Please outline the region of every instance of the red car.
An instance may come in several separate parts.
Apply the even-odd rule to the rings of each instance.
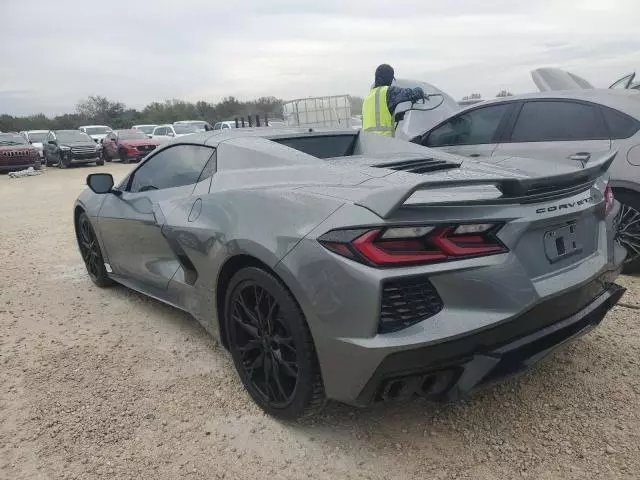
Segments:
[[[123,163],[127,163],[131,160],[137,161],[141,159],[156,148],[161,143],[157,140],[148,138],[144,133],[134,130],[117,130],[109,132],[103,141],[103,146],[102,153],[104,160],[109,161],[118,157]]]
[[[35,169],[40,169],[41,164],[40,155],[36,147],[33,147],[20,133],[0,133],[0,171],[5,171],[22,170],[32,166]]]

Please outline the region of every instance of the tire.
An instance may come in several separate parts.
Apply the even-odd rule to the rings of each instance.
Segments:
[[[272,416],[287,420],[292,420],[316,414],[327,403],[314,344],[304,316],[291,294],[274,276],[259,268],[248,267],[240,270],[232,278],[227,289],[224,318],[228,344],[236,369],[245,388],[256,404]],[[269,306],[272,312],[269,316]]]
[[[103,288],[111,285],[114,283],[112,279],[108,277],[100,247],[97,237],[88,216],[83,211],[78,218],[76,225],[76,236],[81,255],[90,278],[96,286]]]
[[[41,170],[42,164],[40,160],[37,160],[34,164],[34,170]]]
[[[70,162],[65,160],[64,159],[62,155],[60,153],[59,157],[58,164],[57,163],[58,168],[62,168],[62,169],[70,167],[69,166]]]
[[[103,166],[105,163],[104,159],[101,158],[97,160],[96,163],[97,166]]]
[[[616,219],[617,232],[616,237],[621,244],[627,249],[627,257],[623,266],[623,273],[628,274],[636,273],[640,272],[640,220],[640,202],[640,194],[627,191],[614,191],[614,196],[620,203],[620,211]],[[631,223],[633,218],[637,223]]]

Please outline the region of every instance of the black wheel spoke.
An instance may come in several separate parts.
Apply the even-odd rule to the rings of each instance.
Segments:
[[[241,347],[237,347],[238,351],[242,353],[244,357],[245,356],[254,351],[259,350],[262,344],[261,339],[257,338],[249,341],[243,346]]]
[[[273,353],[275,359],[283,368],[284,373],[291,377],[297,377],[297,363],[292,361],[288,361],[283,358],[280,352],[277,351]]]
[[[233,315],[233,320],[239,325],[240,325],[247,334],[256,339],[259,338],[258,328],[245,322],[240,315]]]
[[[271,400],[271,391],[270,378],[271,364],[273,360],[269,355],[265,355],[265,358],[263,364],[263,368],[265,388],[265,392],[268,400]]]
[[[265,356],[264,357],[264,352],[261,352],[253,361],[250,365],[247,366],[247,371],[251,378],[252,377],[255,370],[263,365]]]
[[[291,337],[282,337],[278,335],[277,335],[273,337],[273,341],[278,345],[280,349],[285,348],[286,348],[295,353],[295,348],[293,344],[293,338]]]
[[[281,399],[286,399],[288,396],[285,390],[282,385],[280,377],[281,373],[279,365],[279,362],[275,361],[275,357],[272,364],[274,379]]]
[[[246,305],[245,300],[241,292],[236,299],[236,304],[241,307],[241,308],[244,313],[249,319],[255,327],[258,327],[260,324],[258,320],[253,313],[250,308]]]

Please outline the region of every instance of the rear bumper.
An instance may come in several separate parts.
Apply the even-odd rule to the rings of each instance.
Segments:
[[[365,405],[372,402],[418,395],[437,400],[454,400],[472,391],[475,387],[519,373],[537,362],[558,346],[585,333],[600,323],[606,314],[619,300],[625,291],[623,287],[609,281],[617,276],[616,272],[605,275],[586,285],[540,304],[516,318],[498,326],[443,343],[395,353],[390,355],[383,360],[353,403],[357,405]]]

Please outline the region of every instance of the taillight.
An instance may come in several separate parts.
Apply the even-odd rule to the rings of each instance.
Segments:
[[[484,223],[482,224],[461,224],[457,225],[384,227],[360,229],[333,230],[321,236],[318,240],[326,248],[335,253],[359,262],[375,266],[386,267],[424,264],[504,253],[509,251],[496,236],[501,225],[494,223]]]
[[[605,214],[607,214],[612,210],[615,201],[613,192],[611,187],[608,183],[607,185],[604,193],[605,207]]]

